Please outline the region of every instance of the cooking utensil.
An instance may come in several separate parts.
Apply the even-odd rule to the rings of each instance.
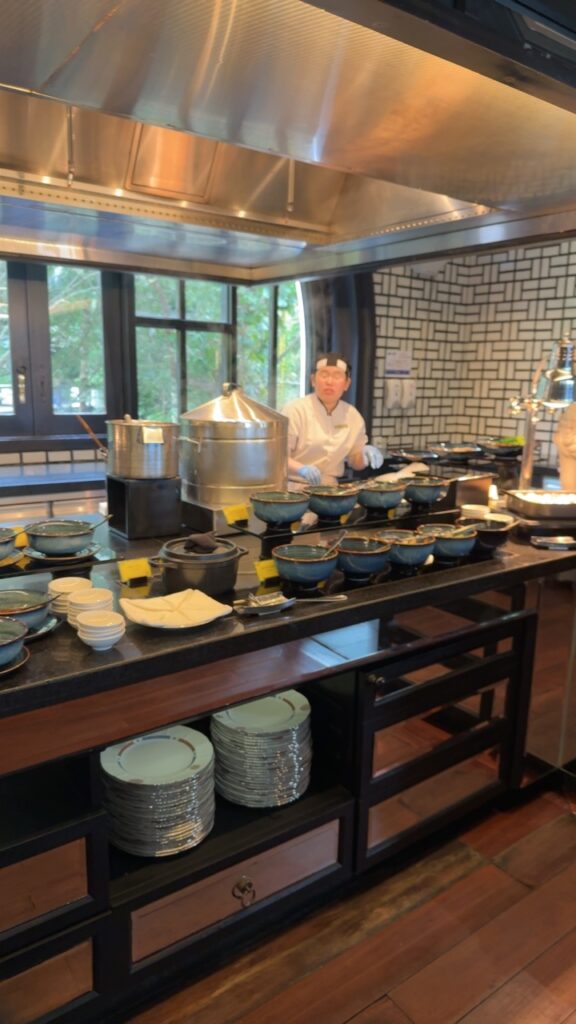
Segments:
[[[234,589],[237,577],[239,559],[249,552],[230,541],[215,537],[211,534],[201,535],[167,541],[162,547],[158,556],[150,559],[152,565],[161,567],[164,587],[169,594],[188,589],[197,589],[210,596],[216,596]],[[203,548],[198,545],[195,550],[190,550],[190,545],[199,538],[204,538],[208,545]]]
[[[123,419],[106,421],[108,446],[108,463],[107,472],[111,476],[129,479],[143,479],[170,478],[178,476],[178,443],[179,429],[177,424],[161,421],[133,419],[127,414]]]
[[[326,558],[330,557],[347,535],[347,531],[345,529],[336,540],[327,548],[323,557]]]
[[[76,417],[84,429],[95,444],[98,454],[105,458],[108,458],[108,450],[102,443],[88,423],[80,414],[76,414]]]
[[[265,607],[270,606],[281,605],[285,606],[288,601],[291,603],[316,603],[320,602],[327,603],[342,603],[347,601],[347,594],[322,595],[312,598],[299,598],[301,597],[287,599],[280,590],[266,595],[256,595],[252,593],[248,593],[248,601],[252,604]]]

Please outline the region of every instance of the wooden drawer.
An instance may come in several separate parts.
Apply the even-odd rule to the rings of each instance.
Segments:
[[[132,936],[132,961],[136,962],[199,932],[225,919],[230,918],[282,891],[312,878],[320,873],[339,867],[340,820],[334,820],[308,832],[140,908],[131,914]]]
[[[46,914],[68,906],[89,896],[86,836],[56,847],[0,869],[0,930],[5,931],[32,921]]]
[[[47,1014],[62,1010],[75,1000],[92,992],[94,987],[93,950],[93,940],[88,938],[33,965],[16,972],[10,977],[0,978],[0,1019],[3,1024],[29,1024]]]

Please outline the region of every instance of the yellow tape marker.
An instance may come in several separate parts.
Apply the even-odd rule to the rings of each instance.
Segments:
[[[237,522],[247,521],[249,518],[249,512],[246,505],[238,504],[240,505],[228,506],[223,509],[227,524],[232,525]]]
[[[29,545],[28,537],[26,533],[21,533],[16,537],[15,542],[15,547],[19,548],[23,548]]]
[[[149,561],[144,558],[122,560],[117,563],[120,577],[122,582],[131,585],[133,580],[139,582],[152,576],[152,570]]]
[[[260,582],[264,582],[267,580],[278,577],[279,573],[275,563],[273,559],[266,560],[262,560],[254,562],[254,567],[258,578]]]

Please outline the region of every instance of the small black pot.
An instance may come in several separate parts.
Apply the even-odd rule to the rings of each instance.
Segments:
[[[236,584],[239,559],[248,552],[232,542],[215,537],[217,548],[213,551],[193,551],[187,550],[187,538],[166,541],[162,547],[158,556],[150,560],[152,564],[161,566],[163,585],[168,594],[191,588],[198,589],[211,596],[216,596],[233,590]]]

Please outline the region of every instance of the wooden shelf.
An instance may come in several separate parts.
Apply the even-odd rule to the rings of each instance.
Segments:
[[[160,893],[181,880],[199,878],[225,866],[249,854],[257,852],[336,816],[351,806],[352,794],[341,785],[329,789],[311,790],[297,801],[284,807],[254,810],[237,806],[217,796],[215,827],[209,836],[197,847],[169,858],[147,858],[132,856],[110,845],[112,906],[116,906],[149,897],[153,893]]]
[[[14,846],[59,829],[94,812],[91,803],[88,758],[78,757],[46,765],[0,779],[0,854]]]

